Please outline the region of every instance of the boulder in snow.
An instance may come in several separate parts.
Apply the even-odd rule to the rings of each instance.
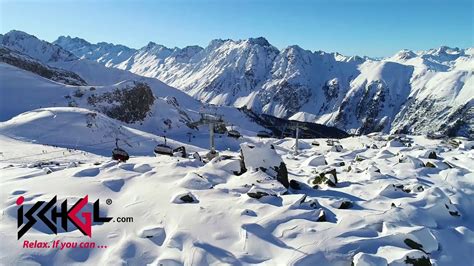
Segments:
[[[179,204],[186,203],[197,203],[200,201],[190,192],[184,192],[186,193],[181,193],[174,196],[171,201],[173,203]]]
[[[297,181],[293,179],[293,181],[292,179],[289,183],[289,187],[290,187],[295,190],[299,190],[301,189],[301,185],[300,182]]]
[[[337,178],[337,174],[336,169],[332,168],[334,169],[327,170],[320,173],[312,180],[312,184],[314,185],[325,184],[331,187],[336,187],[336,186],[338,182]]]
[[[334,144],[330,150],[330,151],[335,152],[342,152],[344,149],[342,145],[338,144]]]
[[[241,149],[241,154],[243,158],[244,166],[245,169],[258,169],[263,171],[269,175],[277,179],[283,186],[287,188],[289,187],[288,174],[287,169],[285,164],[281,158],[276,152],[272,144],[255,144],[243,143],[240,145]]]

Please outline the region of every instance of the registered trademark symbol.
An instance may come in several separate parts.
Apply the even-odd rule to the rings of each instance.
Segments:
[[[112,204],[112,200],[110,199],[106,199],[106,203],[107,205],[111,205]]]

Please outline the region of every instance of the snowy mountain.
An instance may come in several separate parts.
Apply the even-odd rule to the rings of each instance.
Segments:
[[[16,51],[10,49],[0,44],[0,61],[28,71],[30,71],[45,78],[65,84],[72,85],[88,85],[80,76],[73,72],[51,67],[35,59]]]
[[[251,135],[264,128],[258,125],[260,121],[233,107],[214,107],[205,105],[181,91],[165,84],[157,79],[145,77],[127,71],[114,68],[110,68],[88,59],[72,56],[61,47],[40,40],[35,37],[22,32],[12,31],[2,37],[2,47],[11,54],[20,55],[23,60],[21,64],[11,60],[3,60],[6,64],[0,64],[1,72],[0,96],[2,102],[0,120],[9,119],[16,115],[38,108],[51,107],[82,107],[103,113],[112,118],[117,119],[131,127],[155,134],[162,135],[171,135],[178,139],[188,139],[190,133],[194,134],[194,138],[206,138],[208,133],[207,125],[200,125],[203,129],[197,132],[194,124],[201,119],[200,112],[212,113],[225,118],[223,126],[234,125]],[[82,83],[78,82],[62,82],[57,78],[51,77],[24,65],[25,58],[32,61],[37,51],[36,46],[53,54],[69,55],[65,57],[56,56],[54,60],[50,60],[51,56],[38,56],[38,60],[34,61],[36,67],[42,69],[52,69],[59,73],[67,73],[83,77]],[[157,53],[171,53],[176,61],[183,60],[200,49],[192,46],[178,51],[165,50],[161,47],[151,43],[149,48]],[[313,126],[313,136],[326,136],[341,137],[347,134],[337,129],[323,126]],[[238,142],[229,141],[230,143],[217,143],[218,147],[230,146],[238,150]],[[261,123],[271,131],[281,134],[282,130],[271,126],[266,123]],[[85,41],[75,40],[81,44]],[[287,121],[282,124],[286,128]],[[41,79],[32,73],[40,75]],[[68,86],[64,84],[75,85],[79,86]],[[18,67],[27,71],[21,71]],[[87,80],[87,87],[84,80]]]
[[[0,44],[9,49],[29,56],[49,66],[74,72],[84,79],[90,85],[108,85],[120,82],[126,80],[132,80],[141,79],[143,78],[127,71],[112,68],[108,68],[99,63],[94,61],[81,59],[70,52],[57,45],[52,44],[45,41],[41,40],[34,36],[20,31],[11,31],[0,37]]]
[[[116,64],[120,63],[126,60],[137,51],[122,45],[116,45],[108,43],[103,42],[96,44],[92,44],[82,39],[78,38],[74,38],[61,36],[57,39],[55,43],[63,48],[68,51],[75,51],[74,54],[82,54],[81,58],[85,58],[96,61],[105,65],[106,66],[112,66]]]
[[[126,81],[106,86],[72,86],[56,82],[4,63],[0,63],[0,78],[2,82],[0,88],[1,101],[0,112],[0,120],[4,121],[22,113],[39,108],[60,106],[65,107],[81,107],[107,114],[111,117],[137,128],[154,132],[183,127],[187,129],[185,125],[186,121],[191,121],[189,109],[180,107],[180,103],[197,109],[200,103],[190,98],[186,100],[188,96],[164,85],[160,87],[153,83],[147,84],[144,91],[137,81]],[[129,108],[129,103],[133,103],[135,98],[141,103]],[[127,99],[123,99],[122,94],[127,95]],[[186,97],[180,98],[180,93]],[[147,93],[152,95],[147,97]],[[124,113],[126,116],[119,115]]]
[[[172,119],[178,127],[184,125],[186,120],[191,121],[186,111],[199,109],[201,104],[184,93],[163,83],[156,79],[143,77],[126,71],[106,67],[93,61],[78,58],[59,46],[42,41],[31,35],[17,31],[11,31],[0,38],[3,50],[0,77],[2,82],[0,86],[2,98],[1,115],[2,120],[8,119],[23,112],[38,108],[58,106],[83,107],[107,113],[111,107],[112,102],[116,107],[136,97],[140,97],[141,104],[136,104],[134,112],[143,106],[145,94],[134,94],[137,84],[145,84],[151,95],[151,103],[148,110],[142,119],[131,121],[124,117],[118,120],[128,123],[134,123],[141,127],[156,130],[170,128],[162,122]],[[59,73],[74,74],[76,78],[83,77],[87,82],[87,86],[84,80],[75,84],[68,82],[62,82],[53,76],[42,75],[41,71],[36,71],[30,67],[24,67],[25,62],[32,64],[41,70],[46,69],[52,69]],[[121,100],[117,92],[125,92],[132,91],[125,98]],[[10,58],[20,58],[18,63]],[[39,51],[45,51],[42,55]],[[128,114],[134,114],[131,110]]]
[[[68,49],[77,56],[94,60],[108,66],[126,70],[144,76],[157,78],[170,85],[180,89],[198,99],[208,103],[248,108],[255,112],[336,126],[351,132],[362,134],[375,131],[423,133],[436,132],[452,135],[474,136],[472,75],[474,67],[472,50],[446,47],[417,52],[403,50],[391,57],[378,60],[356,56],[348,57],[339,54],[305,50],[297,46],[291,46],[279,51],[263,38],[243,40],[214,40],[206,47],[169,48],[152,43],[136,51],[127,59],[119,63],[111,64],[111,58],[96,60],[102,53],[87,52],[98,46],[72,38],[60,37],[55,43]]]

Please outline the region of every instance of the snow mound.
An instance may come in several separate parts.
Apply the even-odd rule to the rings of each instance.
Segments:
[[[161,156],[133,156],[125,163],[119,163],[104,157],[85,152],[69,154],[67,149],[23,141],[0,134],[0,184],[4,193],[0,193],[0,207],[5,214],[0,225],[2,262],[6,264],[73,264],[82,263],[96,265],[106,262],[113,264],[170,264],[174,265],[221,264],[243,265],[256,264],[313,265],[399,265],[427,264],[440,265],[471,265],[469,253],[474,249],[473,218],[470,214],[473,204],[473,158],[463,149],[457,149],[442,140],[432,140],[419,136],[412,136],[413,145],[386,149],[418,159],[427,150],[436,150],[439,157],[452,162],[451,169],[416,167],[406,163],[400,163],[398,155],[378,159],[378,149],[367,148],[374,140],[364,136],[339,140],[346,152],[330,152],[325,139],[319,140],[323,145],[301,150],[298,155],[289,156],[288,142],[270,139],[266,145],[256,138],[245,136],[246,142],[243,152],[219,150],[220,155],[206,164],[192,158]],[[17,239],[16,228],[17,201],[22,195],[24,208],[31,208],[36,201],[48,201],[56,194],[72,203],[88,194],[91,209],[94,201],[99,199],[101,213],[114,218],[132,217],[133,221],[94,224],[92,238],[85,237],[77,230],[55,234],[40,223],[27,233],[27,237],[47,242],[57,238],[61,241],[93,241],[101,245],[107,245],[107,249],[53,249],[43,250],[22,248]],[[276,179],[273,172],[260,169],[261,165],[269,167],[278,162],[285,162],[290,183],[288,189]],[[332,165],[304,167],[301,162],[322,153]],[[336,186],[325,185],[314,187],[312,182],[316,173],[324,173],[331,182],[337,182]],[[244,173],[235,173],[240,167],[240,157],[246,153],[257,163],[246,161],[250,166]],[[380,148],[386,145],[386,136],[382,135],[376,143]],[[253,153],[268,156],[270,164],[255,155]],[[51,159],[51,152],[57,152],[59,159]],[[377,173],[377,177],[369,180],[368,173]],[[355,162],[356,155],[360,155],[365,160]],[[52,171],[48,175],[44,172],[47,167]],[[314,140],[302,140],[308,144]],[[336,162],[345,162],[342,167]]]
[[[312,156],[305,160],[302,164],[302,166],[304,166],[309,167],[307,166],[315,167],[323,165],[327,165],[327,163],[325,157],[326,156],[320,155],[315,155],[317,156]]]

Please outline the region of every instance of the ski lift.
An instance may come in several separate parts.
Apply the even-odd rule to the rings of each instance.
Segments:
[[[314,146],[320,146],[320,143],[318,141],[314,140],[315,141],[312,141],[311,145]]]
[[[129,158],[129,154],[124,150],[120,148],[119,149],[118,142],[119,139],[117,137],[115,144],[116,144],[116,148],[112,150],[112,159],[121,162],[126,162]]]
[[[257,133],[257,137],[264,138],[269,138],[271,137],[271,133],[270,133],[266,131],[260,131]]]
[[[229,131],[228,132],[228,136],[234,138],[238,139],[239,138],[241,137],[240,131],[239,133],[237,130],[233,130],[233,129]]]
[[[167,142],[167,140],[165,136],[164,137],[165,142],[164,144],[159,144],[154,148],[154,152],[155,154],[159,154],[173,156],[173,149],[169,146],[166,144]]]

